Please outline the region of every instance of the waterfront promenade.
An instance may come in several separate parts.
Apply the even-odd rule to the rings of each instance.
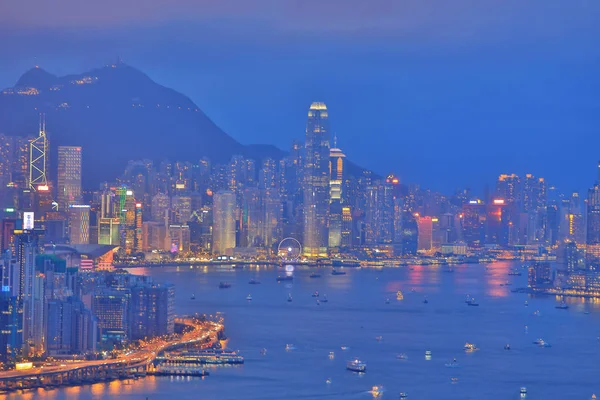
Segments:
[[[149,364],[163,351],[190,344],[212,342],[217,342],[219,333],[223,330],[222,322],[200,321],[193,317],[178,317],[175,322],[186,326],[186,332],[168,338],[156,338],[142,343],[138,349],[124,352],[115,358],[99,360],[81,361],[65,361],[59,365],[44,365],[25,370],[13,370],[0,372],[0,391],[9,391],[28,388],[76,385],[126,377],[144,375]]]

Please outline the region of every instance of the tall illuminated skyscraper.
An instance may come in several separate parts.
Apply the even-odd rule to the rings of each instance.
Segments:
[[[314,102],[309,109],[306,130],[306,136],[304,168],[304,231],[303,238],[304,254],[309,257],[327,256],[328,238],[329,192],[329,183],[330,179],[329,164],[330,153],[328,112],[325,103]]]
[[[70,205],[77,204],[81,201],[81,174],[82,168],[81,147],[71,146],[58,146],[58,166],[57,187],[58,191],[57,196],[59,206],[61,211],[67,212]]]
[[[334,148],[331,148],[329,165],[330,173],[330,203],[329,226],[329,231],[328,242],[329,248],[339,248],[342,244],[342,191],[344,163],[345,154],[334,144]]]
[[[213,254],[225,254],[226,250],[236,247],[235,206],[236,208],[236,197],[234,192],[223,190],[214,194],[213,203]]]

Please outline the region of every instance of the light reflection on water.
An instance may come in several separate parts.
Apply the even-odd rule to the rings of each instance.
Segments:
[[[196,378],[146,378],[125,382],[119,381],[75,388],[30,392],[18,398],[71,399],[99,399],[118,396],[125,399],[251,399],[366,399],[374,385],[383,385],[386,391],[382,398],[397,398],[400,392],[409,392],[409,399],[518,399],[520,386],[528,387],[527,399],[589,399],[592,393],[600,391],[597,362],[600,357],[600,302],[568,298],[569,310],[555,309],[561,299],[550,296],[529,297],[525,294],[511,293],[511,289],[526,286],[527,274],[524,268],[521,276],[508,276],[509,269],[521,266],[508,261],[487,265],[454,266],[452,274],[445,272],[444,267],[422,266],[377,271],[346,268],[347,275],[331,276],[331,269],[320,269],[321,278],[308,278],[313,268],[295,267],[293,283],[277,284],[276,279],[285,270],[277,267],[239,269],[183,268],[147,269],[159,281],[170,281],[177,286],[177,313],[223,312],[230,348],[239,349],[246,358],[246,364],[240,367],[210,369],[211,375],[203,380]],[[356,356],[368,363],[368,373],[359,376],[345,370],[345,361]],[[311,294],[316,291],[327,294],[329,302],[317,306]],[[467,293],[476,298],[481,307],[469,307],[463,302]],[[541,348],[531,343],[538,337],[552,343],[552,348]],[[463,348],[466,341],[476,344],[481,350],[466,354]],[[462,368],[452,369],[444,366],[455,357]],[[232,282],[231,289],[217,289],[220,281]],[[298,350],[285,352],[285,344],[294,344]],[[261,285],[247,285],[251,278],[260,279]],[[395,293],[402,289],[404,300],[396,301]],[[425,360],[424,350],[432,350],[431,360]],[[397,360],[398,353],[406,353],[407,360]],[[250,289],[253,297],[252,303],[245,300]],[[292,304],[286,301],[289,292],[294,296]],[[269,349],[266,355],[259,354],[262,348]],[[335,351],[335,358],[329,359],[329,351]],[[508,342],[511,346],[510,352],[503,348]],[[342,345],[351,347],[348,351],[340,350]],[[512,286],[499,286],[508,280]],[[541,316],[531,315],[539,309]],[[430,301],[423,305],[424,295]],[[383,301],[388,296],[391,304]]]

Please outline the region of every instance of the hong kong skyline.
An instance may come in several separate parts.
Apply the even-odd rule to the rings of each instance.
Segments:
[[[593,42],[599,33],[593,22],[600,8],[594,3],[576,2],[567,7],[561,2],[493,2],[483,5],[473,1],[409,3],[398,4],[381,0],[366,9],[358,2],[350,2],[342,11],[331,2],[319,2],[319,16],[308,17],[316,2],[255,2],[252,8],[239,2],[155,2],[140,12],[133,2],[105,3],[93,14],[74,1],[47,8],[42,2],[13,3],[0,18],[0,36],[10,35],[11,40],[0,43],[0,51],[13,57],[11,63],[0,64],[0,87],[11,87],[24,71],[36,64],[56,75],[72,74],[113,62],[118,57],[147,73],[155,81],[189,96],[218,126],[241,143],[268,143],[284,149],[303,137],[305,110],[314,100],[327,103],[331,113],[331,130],[351,160],[382,175],[394,171],[402,181],[444,191],[467,186],[479,192],[501,172],[545,176],[562,191],[584,190],[594,176],[586,173],[598,161],[593,149],[598,145],[599,105],[596,92],[600,84],[596,71],[600,54]]]

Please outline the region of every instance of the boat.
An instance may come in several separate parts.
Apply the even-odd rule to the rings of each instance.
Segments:
[[[320,305],[320,301],[318,298],[316,301],[317,306],[318,305]]]
[[[425,352],[425,356],[431,356],[432,354],[432,352],[428,350],[426,351]]]
[[[428,304],[429,302],[427,298],[426,297],[423,301],[424,304]]]
[[[332,266],[337,267],[360,267],[360,261],[357,259],[332,259],[331,262]]]
[[[315,272],[312,273],[308,276],[311,278],[320,278],[321,276],[321,275]]]
[[[183,362],[200,364],[221,365],[244,364],[244,357],[234,351],[222,349],[204,349],[206,350],[193,351],[182,351],[170,353],[165,353],[165,355],[157,357],[160,360],[172,361],[176,363]]]
[[[535,316],[541,316],[541,312],[538,310],[537,310],[532,314]]]
[[[399,353],[401,354],[398,354],[396,358],[401,360],[405,360],[408,359],[407,355],[403,353]]]
[[[528,301],[526,300],[524,304],[524,306],[528,306]]]
[[[508,274],[510,276],[521,276],[522,274],[519,270],[515,269],[511,270]]]
[[[400,398],[402,399],[406,399],[408,398],[408,394],[405,392],[401,392],[400,394]]]
[[[504,350],[510,350],[511,348],[510,344],[507,344],[504,346]]]
[[[191,300],[195,300],[196,296],[195,298],[195,294],[192,294],[191,299]]]
[[[455,358],[451,363],[447,363],[444,365],[448,368],[459,368],[460,366]]]
[[[533,344],[535,344],[541,347],[551,347],[550,343],[547,342],[542,339],[538,339],[534,341],[533,340]]]
[[[312,294],[312,297],[319,297],[319,293],[320,292],[316,291]]]
[[[523,396],[523,394],[527,394],[527,390],[526,387],[522,387],[520,388],[520,392]]]
[[[250,293],[246,298],[246,300],[251,301],[252,299],[252,297]]]
[[[291,351],[296,350],[296,347],[292,344],[286,344],[286,348],[285,346],[286,351]]]
[[[464,350],[468,352],[470,352],[474,351],[479,350],[476,346],[476,345],[467,342],[464,346]]]
[[[224,289],[232,287],[231,286],[231,284],[227,282],[220,282],[219,287],[220,289]]]
[[[378,342],[382,341],[382,336],[377,336],[376,339]]]
[[[267,350],[268,349],[265,348],[261,349],[260,353],[261,355],[265,355],[267,354]]]
[[[328,301],[327,297],[325,294],[321,300],[321,302],[327,303]]]
[[[397,293],[397,300],[399,300],[399,301],[404,299],[403,292],[402,294],[401,290],[398,290]]]
[[[288,302],[292,302],[292,298],[291,294],[288,294],[288,299],[287,300]]]
[[[331,359],[335,358],[335,355],[333,351],[332,351],[330,352],[329,353],[329,358]]]
[[[261,282],[255,279],[251,279],[249,282],[249,284],[260,284]]]
[[[476,302],[475,298],[471,298],[471,300],[467,302],[467,305],[470,306],[479,306],[479,303]]]
[[[350,347],[346,346],[341,346],[341,350],[346,351],[350,349]]]
[[[390,304],[390,300],[391,299],[387,298],[386,297],[385,304]]]
[[[569,307],[564,300],[563,300],[560,305],[559,305],[554,308],[561,309],[568,309]]]
[[[384,391],[385,391],[383,386],[379,385],[374,385],[371,390],[371,394],[375,397],[379,397],[383,395]]]
[[[327,384],[331,384],[332,382],[331,378],[328,378],[326,381]]]
[[[276,278],[277,282],[286,281],[293,281],[293,276],[289,275],[285,275],[287,276],[279,276]]]
[[[349,361],[346,364],[346,369],[355,372],[363,373],[366,372],[366,363],[363,362],[358,359],[353,359],[355,360]]]
[[[346,272],[344,271],[339,271],[334,269],[331,274],[334,275],[346,275]]]

